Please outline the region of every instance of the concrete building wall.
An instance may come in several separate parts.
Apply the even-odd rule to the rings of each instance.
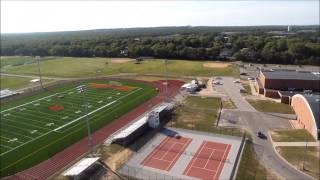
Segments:
[[[263,88],[264,86],[265,88],[265,76],[264,75],[260,70],[258,78]]]
[[[317,128],[314,116],[308,102],[307,101],[302,95],[296,95],[292,97],[291,105],[293,108],[297,116],[297,119],[300,125],[301,125],[306,128],[305,129],[309,131],[315,139],[319,139],[317,131]]]
[[[290,97],[288,96],[282,96],[281,99],[281,103],[288,104],[290,104]]]
[[[274,98],[280,98],[278,91],[279,90],[275,90],[265,89],[264,91],[264,95],[265,97]]]
[[[260,72],[257,78],[256,79],[256,83],[255,83],[257,90],[258,88],[258,93],[260,94],[264,94],[264,85],[265,77],[261,71]]]
[[[289,79],[291,80],[281,79],[265,79],[264,83],[264,87],[270,89],[279,89],[279,90],[283,89],[285,90],[289,88],[294,88],[298,90],[307,90],[320,91],[320,80],[295,80]]]

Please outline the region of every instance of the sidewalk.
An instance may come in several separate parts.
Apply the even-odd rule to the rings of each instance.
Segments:
[[[273,146],[306,146],[306,142],[273,142]],[[307,145],[308,146],[320,147],[320,142],[318,141],[314,142],[308,142]]]

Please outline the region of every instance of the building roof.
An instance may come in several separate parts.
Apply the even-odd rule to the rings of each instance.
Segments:
[[[295,95],[295,94],[308,95],[312,94],[315,95],[320,95],[319,92],[311,92],[313,93],[302,91],[279,91],[279,95],[282,96],[286,96],[291,97]]]
[[[0,93],[0,99],[11,96],[17,94],[18,94],[18,92],[7,89],[3,89],[5,90],[1,90]]]
[[[97,161],[101,158],[98,157],[94,157],[96,158],[85,158],[81,160],[75,164],[62,174],[65,176],[77,176],[79,175],[84,171],[91,166]]]
[[[118,132],[112,137],[112,140],[124,138],[130,135],[142,126],[148,122],[148,114],[145,114],[145,115],[141,117],[137,120],[135,121],[131,124]],[[159,113],[166,109],[170,109],[172,108],[172,104],[168,103],[163,103],[151,110]]]
[[[147,123],[148,117],[146,116],[144,116],[142,117],[133,123],[129,126],[124,129],[114,136],[113,139],[119,139],[124,138],[128,136],[138,129],[142,126]]]
[[[312,95],[303,95],[308,102],[314,116],[316,123],[318,129],[320,129],[320,95],[310,94]]]
[[[277,69],[269,70],[263,69],[261,71],[267,79],[286,79],[303,80],[320,80],[320,78],[319,74],[316,74],[312,72],[305,71],[301,71],[282,69]]]

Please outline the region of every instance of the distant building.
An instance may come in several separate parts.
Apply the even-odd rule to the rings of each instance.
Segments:
[[[122,49],[124,50],[120,50],[120,55],[127,56],[129,51],[127,50],[129,49]]]
[[[308,131],[309,131],[314,138],[320,140],[320,95],[316,95],[312,94],[308,95],[297,94],[292,97],[291,107],[292,106],[297,116],[298,123],[302,126]]]
[[[279,35],[284,36],[293,35],[297,34],[295,32],[281,31],[271,31],[267,32],[268,34],[275,35]]]
[[[292,96],[296,93],[303,92],[307,93],[320,92],[320,77],[319,73],[316,73],[304,71],[291,70],[283,69],[271,69],[267,70],[261,68],[259,74],[256,80],[256,87],[259,93],[265,95],[266,97],[277,98],[281,98],[283,94],[290,95],[290,91]]]

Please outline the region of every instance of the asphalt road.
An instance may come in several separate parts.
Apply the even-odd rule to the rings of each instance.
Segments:
[[[236,121],[242,121],[238,123],[247,128],[247,129],[252,135],[253,141],[256,145],[255,150],[260,158],[262,153],[262,160],[267,167],[272,169],[279,177],[286,179],[294,179],[299,180],[312,179],[312,177],[301,172],[290,165],[280,157],[278,155],[273,147],[270,136],[266,141],[257,137],[257,132],[260,131],[265,133],[263,134],[268,134],[268,129],[277,127],[276,123],[270,123],[270,115],[256,111],[244,98],[240,93],[241,83],[233,83],[233,78],[224,77],[222,81],[223,81],[223,85],[217,88],[223,91],[230,97],[237,107],[238,109],[232,112],[233,116]],[[285,126],[280,121],[278,126]]]

